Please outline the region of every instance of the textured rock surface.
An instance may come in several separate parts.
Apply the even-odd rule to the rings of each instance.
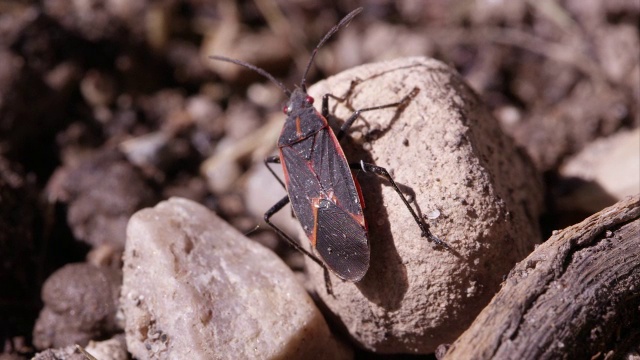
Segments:
[[[123,334],[120,334],[109,340],[95,342],[91,341],[84,349],[77,345],[70,345],[62,348],[48,349],[36,354],[32,360],[92,360],[84,354],[87,354],[98,360],[125,360],[129,359]],[[0,359],[4,359],[0,355]]]
[[[100,360],[125,360],[129,359],[124,334],[121,333],[113,338],[103,341],[96,342],[92,341],[85,347],[85,351]]]
[[[45,283],[42,290],[42,299],[45,305],[41,312],[34,328],[33,337],[34,345],[39,349],[44,349],[52,347],[61,347],[78,344],[82,346],[86,345],[89,340],[103,338],[114,333],[119,330],[116,320],[116,316],[121,280],[120,270],[98,267],[84,263],[68,264],[50,276]]]
[[[325,321],[306,292],[296,281],[291,271],[272,253],[260,245],[250,241],[201,205],[185,199],[173,198],[150,209],[141,210],[132,217],[128,227],[121,306],[126,320],[126,333],[128,349],[137,359],[206,359],[277,358],[338,359],[351,357],[350,351],[332,337]]]
[[[33,358],[33,360],[86,360],[86,358],[78,348],[74,345],[70,345],[62,348],[48,349],[36,354]]]
[[[451,245],[453,252],[436,246],[420,236],[419,228],[392,188],[369,174],[358,174],[365,200],[371,250],[371,267],[363,280],[356,284],[344,282],[332,276],[335,298],[326,295],[321,269],[307,260],[320,296],[339,321],[361,346],[380,352],[393,353],[401,352],[430,353],[441,343],[451,342],[465,329],[497,290],[502,279],[516,262],[525,257],[541,239],[537,221],[542,207],[542,186],[530,162],[501,131],[498,125],[480,101],[455,72],[440,62],[424,58],[407,58],[393,61],[366,65],[348,70],[313,86],[308,92],[318,100],[326,93],[347,97],[345,102],[330,101],[330,110],[339,119],[346,119],[354,110],[398,101],[413,91],[417,92],[404,109],[393,108],[363,113],[362,119],[356,122],[351,133],[354,139],[343,141],[345,152],[351,162],[362,160],[387,168],[398,183],[415,192],[417,205],[423,214],[441,214],[428,222],[431,232]],[[354,79],[360,79],[359,83],[351,85]]]

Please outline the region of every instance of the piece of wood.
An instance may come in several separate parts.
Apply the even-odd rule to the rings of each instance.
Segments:
[[[499,291],[467,330],[450,347],[443,359],[556,359],[560,358],[579,359],[605,359],[621,357],[628,347],[639,341],[640,317],[640,194],[625,199],[577,224],[557,232],[526,258],[515,266]]]

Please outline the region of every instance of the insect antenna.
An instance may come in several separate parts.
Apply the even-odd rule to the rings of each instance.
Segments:
[[[329,30],[322,40],[318,44],[313,51],[310,58],[303,75],[300,86],[302,90],[306,93],[306,77],[309,70],[320,47],[332,36],[339,30],[343,27],[347,26],[352,19],[360,13],[364,9],[361,7],[354,10],[344,17],[339,23]]]
[[[228,62],[242,66],[254,71],[267,78],[275,84],[285,93],[287,97],[291,97],[291,91],[288,89],[279,81],[269,73],[263,69],[256,66],[240,60],[225,57],[221,56],[210,56],[209,58],[216,60]]]

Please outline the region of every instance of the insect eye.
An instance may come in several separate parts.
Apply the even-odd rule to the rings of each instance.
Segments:
[[[291,110],[291,106],[289,105],[284,105],[282,110],[285,115],[288,115]]]
[[[307,96],[305,99],[306,103],[308,103],[310,105],[314,103],[314,98],[308,95]]]

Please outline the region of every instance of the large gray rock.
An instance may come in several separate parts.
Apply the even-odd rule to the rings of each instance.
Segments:
[[[141,210],[132,217],[128,226],[121,305],[126,321],[126,338],[129,351],[138,359],[277,359],[294,358],[317,359],[341,359],[353,357],[351,351],[333,337],[322,315],[289,269],[277,256],[259,244],[249,240],[204,207],[187,199],[173,198],[150,209]]]
[[[368,349],[388,353],[431,353],[439,344],[453,341],[471,322],[500,286],[501,280],[516,262],[525,257],[541,239],[537,219],[542,209],[542,184],[531,163],[501,131],[497,122],[455,71],[435,60],[417,57],[366,65],[351,69],[314,85],[308,92],[319,101],[326,92],[347,99],[344,103],[330,100],[330,110],[339,119],[346,119],[355,110],[398,101],[413,91],[417,93],[403,109],[392,108],[367,112],[354,124],[352,140],[344,141],[345,152],[352,163],[361,159],[387,168],[398,183],[415,192],[415,206],[429,217],[428,223],[433,234],[447,242],[453,250],[437,247],[421,235],[417,224],[392,188],[372,175],[357,174],[364,194],[371,252],[371,265],[364,279],[358,283],[344,282],[332,275],[335,298],[326,293],[321,269],[312,261],[306,261],[320,297],[357,343]],[[302,243],[309,244],[303,235]],[[350,86],[358,78],[360,82]]]

